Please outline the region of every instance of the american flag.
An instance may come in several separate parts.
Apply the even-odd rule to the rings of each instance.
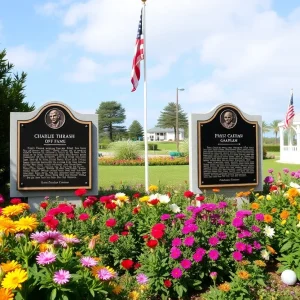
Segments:
[[[290,101],[287,112],[285,117],[284,126],[286,128],[288,128],[290,125],[295,114],[294,112],[293,99],[293,92],[292,92]]]
[[[143,11],[142,9],[138,28],[137,36],[136,40],[135,49],[132,67],[131,80],[132,86],[133,84],[132,92],[136,90],[138,86],[138,84],[140,77],[140,61],[144,59],[144,41],[143,30],[142,19],[143,15]]]

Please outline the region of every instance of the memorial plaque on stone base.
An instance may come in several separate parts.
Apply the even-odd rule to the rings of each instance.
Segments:
[[[17,126],[17,135],[18,139],[17,146],[17,190],[49,190],[54,189],[65,190],[83,187],[90,190],[92,186],[91,154],[92,148],[92,122],[79,120],[76,118],[68,108],[61,104],[49,104],[42,109],[34,118],[24,121],[18,119]]]

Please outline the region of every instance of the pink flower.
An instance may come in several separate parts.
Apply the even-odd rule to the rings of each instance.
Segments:
[[[241,242],[237,242],[235,245],[235,248],[239,251],[245,251],[246,249],[246,244],[245,244]]]
[[[180,278],[182,275],[182,270],[179,268],[174,268],[171,272],[172,277],[176,279],[176,278]]]
[[[221,232],[217,232],[217,235],[219,239],[223,240],[227,238],[227,234],[223,231],[219,231]]]
[[[243,220],[240,218],[234,218],[232,222],[232,225],[237,228],[244,226]]]
[[[170,218],[170,214],[163,214],[160,219],[163,221],[168,220]]]
[[[113,243],[117,241],[118,241],[119,237],[118,234],[114,234],[109,237],[109,242]]]
[[[189,246],[189,247],[193,246],[193,245],[195,241],[194,237],[192,236],[188,236],[190,237],[186,237],[184,240],[184,244],[185,246]]]
[[[10,203],[14,205],[16,205],[22,202],[23,201],[19,198],[14,198],[10,200]]]
[[[82,257],[80,260],[80,261],[82,265],[82,266],[86,267],[90,267],[95,266],[97,265],[97,261],[94,258],[90,257]]]
[[[106,226],[109,227],[114,227],[115,226],[117,222],[116,219],[112,218],[108,219],[106,222]]]
[[[181,268],[187,269],[191,268],[192,262],[188,259],[183,259],[180,263],[180,265],[183,267]]]
[[[180,257],[181,253],[180,249],[176,248],[177,247],[172,247],[171,249],[171,253],[170,255],[172,259],[176,259]]]
[[[70,272],[66,270],[62,270],[62,269],[54,273],[53,280],[56,283],[61,285],[63,284],[67,284],[65,283],[69,282],[69,280],[71,277],[70,273],[68,273]]]
[[[241,261],[243,258],[243,256],[241,252],[237,251],[236,251],[232,253],[233,259],[237,261]]]
[[[82,213],[81,215],[80,213],[79,220],[84,221],[88,219],[89,219],[89,215],[86,213]]]
[[[141,273],[137,275],[136,278],[138,283],[141,284],[146,284],[148,282],[148,278],[145,274]]]
[[[56,254],[52,253],[54,252],[47,251],[45,252],[43,252],[39,253],[36,259],[38,264],[41,265],[51,264],[52,263],[56,261]]]
[[[181,239],[179,238],[174,238],[172,241],[172,246],[175,247],[181,246]]]
[[[211,246],[215,246],[219,243],[219,239],[218,238],[213,236],[214,237],[210,237],[209,239],[209,243]]]
[[[250,228],[255,232],[260,232],[260,228],[258,226],[254,225]]]
[[[87,193],[87,190],[83,188],[78,188],[80,189],[77,189],[74,193],[76,196],[81,197]]]
[[[0,204],[4,203],[5,199],[4,199],[3,195],[0,194]]]
[[[215,261],[216,260],[219,258],[219,254],[218,250],[212,249],[214,250],[210,250],[208,254],[208,255],[210,259]]]
[[[202,261],[203,258],[206,253],[205,249],[201,248],[197,248],[196,252],[194,253],[193,258],[195,262],[199,262]]]
[[[261,248],[261,244],[259,242],[255,241],[253,242],[253,246],[256,250],[260,250]]]
[[[255,219],[258,221],[264,221],[264,214],[262,213],[258,213],[255,215]]]
[[[97,273],[98,278],[102,280],[109,280],[115,276],[110,272],[110,271],[105,268],[101,268]]]

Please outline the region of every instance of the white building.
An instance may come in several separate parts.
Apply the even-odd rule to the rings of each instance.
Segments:
[[[174,129],[172,128],[163,128],[155,127],[151,129],[148,129],[147,134],[147,140],[150,141],[174,141],[176,140],[175,137]],[[184,140],[184,129],[179,129],[179,140]]]
[[[293,119],[292,125],[288,129],[284,129],[284,122],[282,122],[278,124],[280,133],[280,162],[287,163],[289,163],[300,164],[300,113],[296,113]],[[287,134],[287,141],[285,142],[284,135]]]

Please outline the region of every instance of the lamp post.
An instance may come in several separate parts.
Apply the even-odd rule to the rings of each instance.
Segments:
[[[184,91],[184,88],[178,88],[177,86],[176,93],[176,127],[175,125],[176,129],[176,135],[175,140],[176,138],[176,144],[177,152],[179,152],[179,127],[178,112],[179,112],[178,105],[178,95],[179,91]]]

